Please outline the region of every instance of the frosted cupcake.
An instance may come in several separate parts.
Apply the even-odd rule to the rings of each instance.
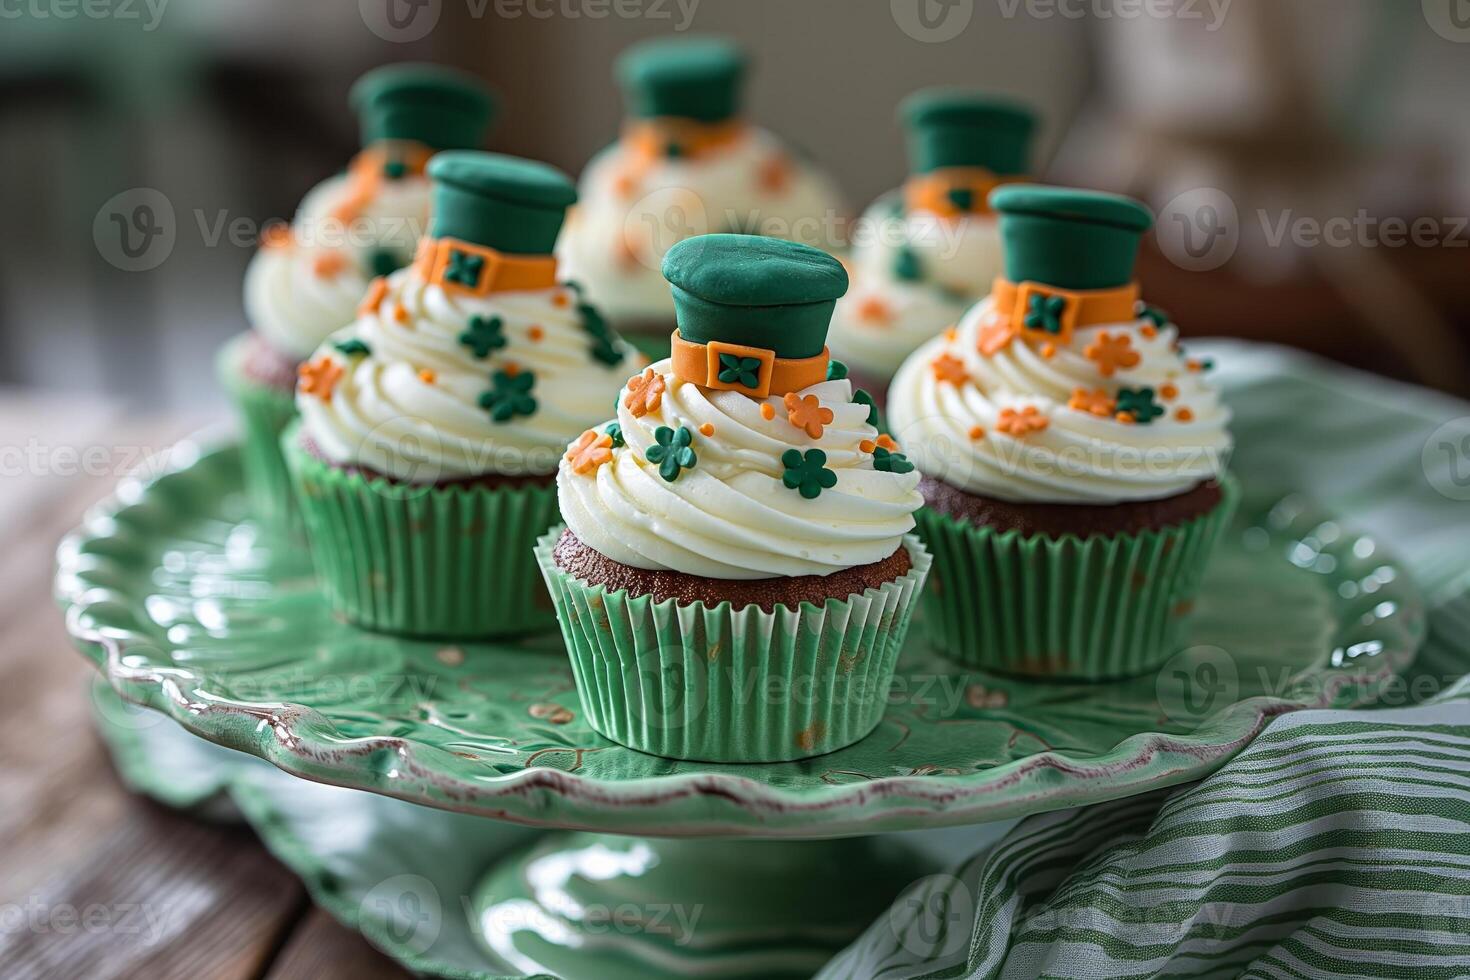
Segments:
[[[257,515],[271,526],[286,526],[294,519],[294,505],[279,447],[280,433],[294,414],[292,396],[298,366],[329,334],[351,323],[371,277],[388,274],[408,262],[427,223],[431,190],[423,167],[435,150],[479,146],[494,109],[488,89],[468,75],[428,65],[403,64],[382,67],[363,76],[352,89],[351,105],[359,116],[364,146],[345,173],[322,182],[304,198],[291,225],[270,228],[247,270],[243,298],[251,331],[233,340],[221,354],[220,373],[243,419],[243,457],[247,489]]]
[[[1145,207],[1131,199],[1091,192],[1013,184],[992,194],[1005,245],[1005,274],[957,326],[916,351],[894,378],[888,415],[904,449],[925,474],[920,529],[936,559],[926,621],[937,644],[953,657],[971,665],[1023,674],[1100,678],[1144,672],[1173,653],[1211,549],[1233,508],[1236,490],[1226,471],[1229,414],[1205,374],[1208,365],[1186,357],[1166,313],[1143,304],[1132,273],[1139,241],[1153,220]]]
[[[568,450],[556,478],[566,527],[542,538],[537,553],[556,605],[588,723],[607,738],[659,756],[714,761],[778,761],[830,752],[864,737],[881,719],[888,684],[930,559],[910,532],[920,498],[917,472],[870,423],[870,406],[854,400],[849,381],[830,377],[825,335],[834,302],[847,285],[839,262],[816,248],[756,236],[714,235],[684,241],[669,251],[663,266],[679,309],[672,356],[633,376],[620,393],[616,421],[586,431]]]
[[[642,361],[572,289],[559,283],[551,247],[575,190],[566,176],[546,165],[499,155],[461,151],[438,154],[427,167],[434,186],[433,218],[411,266],[374,281],[352,326],[332,336],[301,369],[297,395],[300,423],[288,429],[281,443],[297,488],[319,578],[334,607],[355,624],[396,633],[462,637],[504,636],[545,628],[554,618],[533,560],[534,539],[557,519],[554,472],[567,441],[604,415],[626,375]]]
[[[997,184],[1019,180],[1027,172],[1034,118],[1030,112],[1009,102],[979,93],[928,90],[909,97],[899,111],[907,132],[912,173],[902,188],[882,196],[866,211],[853,236],[852,289],[836,306],[830,340],[835,355],[848,363],[857,377],[882,397],[889,380],[907,355],[955,322],[968,307],[983,297],[1002,270],[999,228],[986,200]]]
[[[628,113],[621,139],[591,161],[581,179],[579,204],[570,217],[557,251],[569,278],[581,282],[618,327],[654,333],[660,343],[674,327],[674,303],[659,267],[663,255],[677,240],[706,232],[750,232],[830,245],[833,223],[843,215],[840,195],[831,180],[794,154],[774,135],[749,123],[740,114],[741,88],[747,65],[744,55],[733,45],[715,38],[648,41],[626,51],[616,66]]]

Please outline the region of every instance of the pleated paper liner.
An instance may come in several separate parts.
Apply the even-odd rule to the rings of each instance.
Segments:
[[[631,748],[666,758],[712,762],[777,762],[816,756],[845,747],[869,734],[882,718],[895,665],[930,564],[929,554],[915,536],[903,540],[914,564],[908,574],[844,600],[829,599],[821,608],[806,602],[797,611],[780,605],[768,614],[752,603],[737,611],[726,601],[714,607],[634,595],[579,581],[556,565],[552,550],[563,529],[557,526],[540,539],[535,552],[556,606],[586,720],[598,734]]]
[[[416,636],[466,639],[511,637],[555,628],[555,613],[533,555],[537,535],[559,519],[555,484],[505,487],[410,485],[348,472],[317,459],[300,447],[297,422],[288,428],[280,443],[293,475],[319,581],[333,608],[355,624],[377,631]]]
[[[1177,525],[1135,534],[1051,537],[998,531],[956,520],[925,507],[916,516],[919,533],[934,556],[933,576],[923,600],[925,627],[935,647],[961,664],[1008,674],[1089,680],[1136,676],[1158,666],[1176,652],[1212,549],[1231,517],[1240,492],[1234,478],[1227,476],[1221,481],[1222,498],[1211,511]]]
[[[234,406],[240,426],[241,461],[247,498],[253,515],[267,528],[278,533],[300,535],[303,530],[289,473],[280,448],[281,433],[295,416],[294,393],[263,384],[245,376],[238,366],[239,348],[244,339],[243,335],[229,343],[221,352],[217,362],[218,375]]]

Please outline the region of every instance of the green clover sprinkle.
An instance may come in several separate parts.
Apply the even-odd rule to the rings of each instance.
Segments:
[[[398,270],[403,265],[398,254],[391,250],[385,249],[378,249],[371,254],[369,265],[374,276],[387,276]]]
[[[444,279],[472,288],[477,285],[484,267],[484,257],[458,250],[451,250],[448,265],[444,273]]]
[[[612,422],[605,427],[603,432],[611,438],[613,448],[621,448],[627,445],[622,431],[621,426],[618,422]]]
[[[1057,334],[1062,330],[1061,317],[1066,308],[1067,300],[1061,296],[1049,296],[1039,293],[1031,293],[1028,302],[1028,310],[1023,321],[1025,328],[1042,330],[1048,333]]]
[[[826,467],[827,455],[819,449],[810,449],[803,454],[800,450],[792,449],[785,452],[781,458],[784,468],[783,483],[787,488],[798,490],[805,499],[816,499],[823,489],[829,489],[837,483],[837,474]]]
[[[923,280],[923,272],[918,257],[912,249],[907,247],[902,247],[897,252],[894,259],[892,270],[894,277],[902,281],[913,282]]]
[[[743,357],[733,354],[720,354],[718,380],[723,383],[734,384],[753,389],[757,387],[759,382],[760,359],[753,357]]]
[[[578,303],[577,310],[583,330],[594,337],[605,338],[609,336],[609,329],[605,319],[597,308],[587,303]]]
[[[874,449],[874,470],[902,474],[908,473],[914,470],[914,465],[901,453],[891,451],[881,446]]]
[[[537,402],[530,394],[535,382],[534,372],[524,370],[514,374],[501,370],[492,374],[492,388],[479,396],[478,404],[490,413],[492,421],[503,424],[518,415],[529,416],[537,411]]]
[[[948,199],[958,210],[967,212],[973,210],[974,198],[974,193],[971,188],[963,187],[952,187],[945,192]]]
[[[848,376],[848,366],[843,362],[836,359],[830,359],[826,375],[828,381],[846,379]]]
[[[1150,387],[1141,387],[1136,389],[1120,388],[1117,394],[1116,405],[1118,411],[1131,414],[1136,423],[1147,424],[1164,413],[1164,409],[1154,401],[1155,390]]]
[[[1167,325],[1171,320],[1170,315],[1161,308],[1140,302],[1139,316],[1150,321],[1156,327],[1161,328]]]
[[[367,344],[359,339],[352,338],[336,342],[333,346],[338,352],[347,357],[362,356],[369,356],[371,351]]]
[[[386,178],[390,180],[397,180],[402,178],[407,172],[407,167],[404,162],[397,160],[390,160],[385,162],[383,169],[383,173]]]
[[[859,388],[855,390],[852,397],[854,403],[865,405],[868,409],[867,424],[877,427],[879,426],[879,413],[873,397],[864,389]]]
[[[697,455],[691,447],[694,435],[687,427],[681,425],[676,431],[666,426],[660,426],[654,431],[656,445],[648,447],[645,453],[645,457],[649,463],[658,465],[660,476],[667,482],[674,482],[678,477],[682,469],[693,468],[697,462]]]
[[[625,352],[608,338],[596,338],[590,348],[590,353],[593,359],[610,367],[620,364],[625,359]]]
[[[482,360],[488,357],[491,351],[503,348],[507,342],[503,332],[503,320],[498,316],[484,317],[479,315],[475,315],[470,318],[467,329],[458,336],[459,343],[470,348],[476,358]]]

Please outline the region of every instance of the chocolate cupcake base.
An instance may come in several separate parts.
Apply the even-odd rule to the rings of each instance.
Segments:
[[[1049,537],[1130,534],[1181,524],[1217,507],[1224,496],[1220,484],[1214,481],[1202,482],[1186,492],[1157,500],[1128,502],[1104,505],[1035,503],[1016,503],[966,492],[932,477],[924,477],[919,485],[927,506],[940,513],[972,525],[988,527],[998,531],[1015,531],[1025,536],[1044,535]]]

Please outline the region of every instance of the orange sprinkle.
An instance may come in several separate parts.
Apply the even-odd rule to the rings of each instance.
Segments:
[[[981,327],[978,335],[977,346],[982,355],[990,357],[1009,345],[1015,334],[1015,330],[1010,319],[993,313]]]
[[[1075,388],[1068,403],[1068,407],[1076,411],[1084,412],[1105,418],[1113,414],[1116,407],[1115,401],[1102,389],[1089,390],[1082,388]]]
[[[899,447],[898,443],[890,436],[885,433],[879,435],[876,441],[877,446],[884,448],[890,451],[897,451]]]
[[[820,439],[826,425],[830,425],[834,420],[834,414],[832,410],[821,405],[816,395],[810,395],[803,397],[795,392],[789,392],[783,397],[789,423],[804,432],[812,439]]]
[[[507,361],[502,368],[503,372],[509,377],[514,377],[519,374],[521,369],[519,365],[512,361]]]
[[[1031,433],[1045,430],[1049,425],[1049,419],[1033,404],[1018,411],[1011,408],[1002,409],[996,428],[1000,431],[1014,437],[1021,437]]]
[[[972,440],[978,440],[984,437],[985,433],[985,429],[982,426],[976,425],[970,428],[968,432],[969,438]]]
[[[716,430],[713,424],[707,422],[699,425],[699,430],[702,435],[706,437],[713,436]]]
[[[610,435],[588,429],[568,448],[565,457],[574,473],[584,475],[611,461],[612,457],[612,441]]]
[[[758,183],[762,190],[774,194],[784,193],[789,186],[792,175],[792,166],[785,156],[777,154],[760,164],[757,175]]]
[[[564,308],[568,306],[570,302],[570,300],[566,293],[558,293],[552,297],[553,305],[558,308]]]
[[[1098,372],[1104,377],[1111,377],[1118,368],[1133,368],[1139,364],[1140,356],[1132,347],[1131,338],[1125,334],[1115,335],[1103,330],[1097,336],[1095,342],[1084,348],[1084,355],[1096,364]]]
[[[285,222],[275,221],[263,227],[261,234],[261,247],[266,248],[281,248],[288,247],[293,244],[294,237],[290,227]]]
[[[324,279],[336,277],[347,267],[347,259],[340,252],[326,252],[316,257],[313,262],[313,271],[316,277]]]
[[[1192,411],[1186,407],[1181,407],[1175,411],[1175,418],[1181,422],[1189,422],[1193,420],[1194,416]]]
[[[614,179],[614,190],[617,195],[623,198],[628,198],[632,196],[637,189],[638,183],[636,177],[628,173],[620,173]]]
[[[872,454],[877,446],[873,441],[864,439],[859,444],[859,448],[861,452]]]
[[[774,418],[775,412],[774,407],[768,403],[762,403],[760,410],[762,417],[767,420],[770,420]]]
[[[531,341],[538,342],[542,340],[544,336],[544,329],[538,325],[532,325],[528,330],[528,336]]]
[[[957,326],[950,326],[945,329],[944,334],[946,341],[951,343],[955,342],[958,336]]]
[[[432,369],[424,368],[418,372],[419,378],[426,384],[435,384],[437,377],[436,373]]]
[[[299,390],[304,394],[315,395],[325,402],[329,402],[336,384],[343,375],[343,368],[325,355],[314,362],[304,363],[297,369],[300,377]]]
[[[388,291],[388,284],[385,277],[376,277],[372,281],[358,309],[359,315],[375,312]]]
[[[1056,353],[1056,348],[1054,344],[1048,342],[1042,345],[1039,352],[1044,359],[1050,359],[1054,357]]]
[[[1173,383],[1165,383],[1159,390],[1160,397],[1165,400],[1171,400],[1178,396],[1178,389]]]
[[[402,324],[409,322],[409,311],[405,308],[401,302],[395,304],[393,316],[396,321]]]
[[[1197,373],[1203,369],[1203,363],[1197,360],[1191,359],[1186,362],[1186,366],[1189,371]]]
[[[863,299],[857,308],[857,315],[860,320],[885,325],[890,322],[892,315],[890,308],[880,297],[870,296]]]
[[[636,418],[659,409],[666,385],[662,375],[656,374],[651,367],[645,369],[643,373],[630,378],[626,384],[627,393],[623,399],[623,406],[629,409]]]
[[[958,385],[968,380],[968,374],[964,362],[951,354],[943,353],[931,362],[931,367],[936,378],[942,382],[947,382]]]
[[[1157,336],[1158,330],[1153,324],[1145,324],[1140,327],[1140,334],[1146,338],[1152,339]]]
[[[1118,412],[1115,416],[1115,420],[1124,424],[1133,424],[1136,420],[1132,413],[1126,412]]]

